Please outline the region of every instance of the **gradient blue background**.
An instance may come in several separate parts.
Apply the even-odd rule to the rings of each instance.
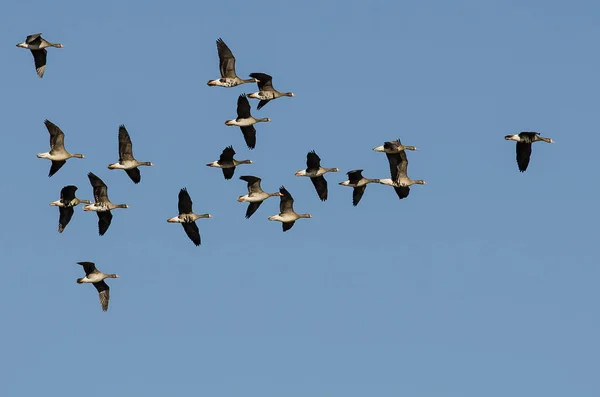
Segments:
[[[0,394],[4,396],[298,396],[591,397],[600,395],[598,321],[597,180],[600,5],[593,1],[503,1],[349,2],[317,1],[142,2],[10,1],[0,4],[1,69],[3,225],[0,234],[2,264]],[[276,89],[295,92],[296,97],[278,99],[252,114],[274,120],[258,126],[257,150],[247,151],[238,127],[226,127],[223,121],[235,117],[237,95],[256,91],[255,83],[229,89],[205,86],[207,80],[219,77],[215,40],[221,36],[236,55],[238,75],[268,72]],[[409,154],[409,175],[429,184],[412,188],[409,198],[399,201],[390,187],[370,184],[358,208],[351,207],[351,189],[338,186],[350,169],[363,168],[365,177],[389,177],[386,156],[370,149],[398,137],[420,150]],[[97,235],[97,216],[79,208],[63,234],[57,233],[58,209],[49,206],[65,184],[77,184],[79,198],[93,198],[86,173],[93,171],[107,183],[110,200],[132,206],[116,212],[106,236]],[[278,199],[267,200],[250,221],[243,218],[247,205],[235,200],[247,190],[239,175],[259,175],[267,192],[285,185],[295,198],[295,210],[313,214],[284,235],[279,224],[265,219],[278,212]],[[184,185],[190,191],[196,212],[210,212],[215,218],[199,222],[203,245],[194,247],[180,226],[165,222],[177,213],[177,193]],[[118,159],[117,134],[120,123],[129,129],[137,158],[157,166],[142,168],[142,184],[134,185],[123,171],[109,171],[106,166]],[[86,160],[72,159],[52,178],[47,178],[50,162],[34,156],[49,149],[46,117],[64,129],[68,151],[85,153]],[[329,201],[320,203],[309,179],[294,177],[313,148],[325,167],[340,167],[344,172],[329,175]],[[95,261],[100,270],[122,276],[112,281],[110,311],[102,313],[95,288],[74,282],[84,273],[77,261]],[[518,173],[514,144],[502,137],[524,130],[535,130],[556,140],[555,146],[536,142],[528,172]],[[30,52],[14,46],[37,31],[66,48],[49,50],[45,78],[37,78]],[[251,158],[256,163],[237,168],[234,180],[225,181],[220,170],[204,166],[232,144],[239,159]]]

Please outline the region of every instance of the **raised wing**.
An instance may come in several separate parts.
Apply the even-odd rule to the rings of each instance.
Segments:
[[[119,142],[119,163],[126,161],[135,160],[132,152],[132,143],[129,135],[124,125],[121,125],[119,128],[118,138]]]
[[[192,209],[192,201],[190,196],[186,188],[182,188],[179,193],[178,200],[178,206],[179,214],[189,214],[193,212]]]
[[[229,48],[221,38],[216,41],[218,52],[220,73],[222,78],[236,78],[235,67],[235,58]]]

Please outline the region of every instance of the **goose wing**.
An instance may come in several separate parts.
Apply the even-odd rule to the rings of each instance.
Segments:
[[[61,190],[60,195],[60,199],[63,204],[69,204],[74,198],[75,200],[75,193],[78,188],[76,186],[72,185],[67,185],[69,186],[64,186]]]
[[[94,283],[93,284],[94,286],[97,290],[99,294],[99,297],[101,305],[103,311],[107,311],[109,303],[110,295],[109,291],[110,289],[108,285],[106,284],[104,280],[102,280],[102,281]]]
[[[32,34],[27,36],[25,42],[28,44],[41,44],[41,37],[42,33],[35,33],[37,34]]]
[[[254,149],[256,144],[256,130],[254,126],[255,125],[249,125],[251,126],[240,127],[242,133],[246,144],[249,149]]]
[[[282,228],[283,232],[285,232],[289,230],[294,226],[295,222],[296,221],[291,221],[293,222],[282,222]]]
[[[45,71],[47,60],[47,51],[44,47],[44,49],[38,50],[30,50],[32,54],[34,59],[34,63],[36,70],[37,75],[41,78],[43,77]]]
[[[224,176],[224,179],[229,180],[233,178],[235,171],[235,167],[231,167],[229,168],[222,168],[222,172]]]
[[[280,186],[280,192],[284,195],[280,197],[280,213],[293,212],[293,205],[294,199],[284,186]]]
[[[103,202],[107,202],[109,201],[107,193],[107,187],[105,183],[98,177],[94,173],[88,173],[88,177],[93,188],[94,194],[94,198],[96,203]]]
[[[129,161],[134,160],[132,149],[132,143],[129,135],[124,125],[121,125],[119,128],[118,138],[119,142],[119,162],[122,163],[125,161]]]
[[[65,163],[66,165],[66,160],[62,160],[58,161],[56,160],[52,160],[51,162],[51,166],[48,177],[50,177],[54,175]]]
[[[384,149],[393,150],[397,150],[398,148],[401,144],[400,139],[396,139],[398,140],[392,141],[384,142]]]
[[[238,118],[245,119],[251,117],[251,107],[249,102],[248,99],[245,94],[243,94],[238,97],[237,104],[237,112]]]
[[[362,179],[363,179],[362,172],[363,170],[361,169],[359,170],[354,170],[347,172],[347,175],[349,179],[350,184],[355,185]]]
[[[182,223],[182,226],[185,231],[185,232],[192,242],[197,246],[201,245],[201,240],[199,230],[197,224],[194,222],[184,222],[186,223]]]
[[[399,199],[403,199],[407,197],[408,197],[410,191],[410,187],[406,186],[397,186],[399,187],[394,187],[394,189],[399,198]]]
[[[261,178],[254,176],[240,176],[240,179],[247,182],[248,192],[248,194],[262,192],[261,185],[260,187]]]
[[[95,268],[95,263],[91,262],[83,261],[85,262],[78,262],[76,263],[82,266],[86,275],[87,276],[93,273],[96,273],[97,271],[96,266]]]
[[[272,85],[272,78],[270,75],[263,73],[250,73],[250,77],[257,79],[258,81],[257,83],[259,91],[274,91],[274,89]]]
[[[316,177],[312,177],[310,178],[321,201],[326,201],[328,196],[327,182],[324,177],[323,175]]]
[[[61,129],[49,120],[45,120],[44,123],[50,135],[50,152],[52,153],[56,151],[64,151],[64,134]]]
[[[386,153],[386,154],[389,164],[391,178],[394,182],[398,180],[399,172],[399,167],[402,162],[402,161],[401,157],[399,153],[389,154],[391,153]]]
[[[218,51],[220,73],[222,78],[236,78],[235,67],[235,58],[230,49],[220,37],[216,42]]]
[[[255,213],[262,203],[262,201],[258,201],[260,202],[251,202],[248,206],[245,216],[248,219]]]
[[[313,151],[307,153],[307,160],[306,162],[307,166],[307,170],[318,170],[320,167],[320,158],[316,153],[313,149]]]
[[[109,227],[111,223],[113,217],[111,211],[97,211],[98,221],[99,235],[102,236],[105,234]]]
[[[532,143],[528,142],[516,142],[516,159],[518,166],[520,172],[525,172],[527,168],[529,163],[532,150]]]
[[[366,187],[366,185],[362,185],[364,186],[356,187],[353,190],[353,198],[352,202],[353,206],[357,206],[361,199],[365,191]]]
[[[227,146],[222,152],[219,159],[219,164],[224,164],[228,162],[233,162],[233,158],[235,154],[235,152],[232,146]]]
[[[407,156],[405,151],[401,151],[398,155],[399,155],[401,161],[398,168],[398,172],[400,176],[407,177],[407,171],[408,161]],[[396,180],[395,178],[394,181]]]
[[[135,167],[136,168],[126,169],[125,171],[132,181],[136,184],[138,184],[141,180],[141,174],[139,168]]]
[[[71,206],[67,207],[59,207],[59,225],[58,229],[59,233],[62,233],[70,221],[74,213],[74,208]]]
[[[186,188],[182,188],[179,193],[178,198],[178,210],[180,215],[185,214],[189,214],[193,213],[192,206],[192,201],[190,196]]]

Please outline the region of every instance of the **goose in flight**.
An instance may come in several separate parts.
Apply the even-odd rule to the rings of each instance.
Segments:
[[[49,42],[41,37],[42,32],[36,34],[28,35],[25,41],[21,43],[16,44],[17,47],[25,48],[30,50],[33,56],[37,75],[41,78],[43,77],[45,71],[47,58],[47,47],[64,48],[63,44]]]
[[[48,120],[46,119],[44,123],[50,135],[50,152],[38,153],[36,157],[47,159],[53,161],[49,172],[48,177],[52,176],[65,164],[67,159],[72,158],[85,158],[83,154],[72,154],[65,150],[64,145],[64,134],[60,128]]]

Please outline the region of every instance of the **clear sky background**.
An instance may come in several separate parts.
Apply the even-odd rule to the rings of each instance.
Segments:
[[[143,2],[7,1],[0,5],[1,68],[3,224],[0,234],[2,272],[0,390],[2,396],[224,396],[291,397],[322,396],[502,397],[511,396],[600,396],[598,293],[598,178],[595,160],[600,142],[598,127],[600,5],[594,1],[374,1]],[[272,75],[275,89],[295,92],[295,97],[275,100],[252,114],[274,120],[259,126],[256,150],[247,150],[239,128],[223,125],[236,115],[237,95],[257,91],[255,83],[229,89],[206,86],[207,80],[219,77],[215,39],[222,37],[236,56],[239,76],[261,71]],[[351,207],[352,189],[337,185],[349,170],[360,168],[371,178],[389,178],[386,156],[371,149],[397,137],[420,150],[409,154],[409,176],[428,181],[411,189],[410,197],[400,202],[390,186],[369,185],[359,207]],[[64,185],[76,184],[79,198],[93,198],[87,175],[91,170],[106,182],[112,202],[129,204],[131,209],[117,210],[106,236],[97,236],[97,216],[79,208],[63,234],[57,233],[58,209],[50,206]],[[267,200],[250,220],[243,218],[247,205],[235,200],[247,191],[241,175],[260,175],[265,191],[276,191],[283,183],[295,199],[295,210],[313,214],[285,233],[266,217],[279,213],[279,199]],[[203,245],[195,248],[180,225],[165,222],[177,213],[177,194],[187,186],[197,213],[210,212],[215,218],[198,220]],[[71,159],[53,178],[47,178],[50,162],[35,155],[48,150],[47,118],[65,131],[67,151],[84,153],[85,160]],[[137,160],[155,162],[155,167],[141,167],[142,182],[135,186],[123,171],[106,169],[118,159],[118,125],[127,125]],[[339,167],[343,172],[328,175],[329,201],[320,202],[309,179],[293,175],[305,166],[306,152],[315,149],[326,167]],[[75,284],[84,273],[78,261],[94,261],[102,271],[121,275],[111,280],[111,308],[103,314],[94,286]],[[542,132],[557,144],[535,143],[528,171],[518,173],[514,145],[503,136],[525,130]],[[37,31],[66,48],[49,48],[45,78],[37,78],[31,53],[14,45]],[[237,169],[233,180],[225,181],[220,170],[204,166],[232,144],[239,158],[256,162]]]

